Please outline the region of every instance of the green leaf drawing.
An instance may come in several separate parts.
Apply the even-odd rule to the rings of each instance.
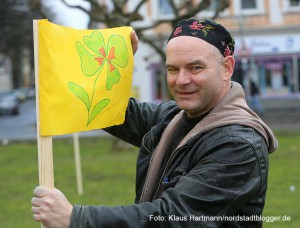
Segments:
[[[110,102],[110,100],[108,99],[104,99],[102,100],[94,106],[94,107],[89,118],[88,123],[88,124],[103,110]]]
[[[86,107],[89,112],[90,106],[89,96],[83,88],[75,83],[71,82],[69,82],[68,85],[69,90],[80,99],[83,101],[86,106]]]

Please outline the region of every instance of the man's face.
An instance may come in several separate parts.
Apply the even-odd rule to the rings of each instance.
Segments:
[[[170,40],[167,46],[166,53],[167,82],[170,91],[179,107],[187,112],[188,117],[195,117],[204,114],[216,105],[226,92],[226,87],[225,80],[223,76],[223,66],[218,61],[216,51],[213,51],[213,46],[206,42],[198,38],[187,36],[180,36]]]

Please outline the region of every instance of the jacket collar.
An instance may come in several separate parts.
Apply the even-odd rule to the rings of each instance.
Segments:
[[[195,136],[209,131],[218,127],[221,127],[229,125],[240,125],[247,126],[252,128],[262,135],[268,146],[269,153],[274,152],[278,146],[278,142],[274,134],[270,128],[262,121],[256,113],[249,108],[246,102],[244,92],[240,84],[232,81],[231,87],[218,104],[198,123],[180,143],[177,148],[182,146],[187,143],[187,141]],[[178,116],[171,121],[170,125],[176,124],[175,122],[180,120],[183,116],[184,111],[182,111],[176,116]]]

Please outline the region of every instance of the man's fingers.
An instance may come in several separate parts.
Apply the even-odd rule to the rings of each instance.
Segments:
[[[33,194],[35,197],[39,197],[40,198],[44,197],[49,194],[49,189],[48,189],[44,187],[39,186],[35,188],[33,192]]]
[[[36,207],[39,207],[41,203],[41,202],[40,198],[34,197],[31,199],[31,204]]]
[[[33,219],[38,222],[41,222],[41,218],[39,214],[33,214]]]
[[[40,222],[41,220],[40,211],[40,207],[33,206],[31,209],[31,210],[33,214],[33,219],[36,221]]]
[[[138,48],[138,38],[134,30],[133,29],[130,35],[131,41],[133,52],[133,54],[135,54]]]
[[[40,208],[35,206],[33,206],[31,210],[33,214],[39,214]]]

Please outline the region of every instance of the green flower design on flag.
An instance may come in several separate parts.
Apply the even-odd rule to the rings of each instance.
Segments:
[[[123,37],[118,35],[111,35],[106,46],[104,38],[100,32],[94,32],[89,36],[85,36],[82,43],[78,41],[76,43],[77,54],[78,52],[81,62],[81,69],[84,75],[88,77],[95,77],[91,98],[86,90],[79,85],[73,82],[69,82],[68,85],[69,90],[81,100],[83,101],[87,109],[88,114],[88,118],[87,125],[111,102],[108,98],[101,100],[97,103],[92,108],[91,105],[93,103],[94,95],[96,88],[96,83],[98,79],[101,74],[103,68],[106,64],[107,69],[106,80],[106,90],[111,90],[114,84],[118,83],[120,81],[121,77],[120,71],[117,69],[126,67],[128,63],[128,50],[126,46],[125,41]]]

